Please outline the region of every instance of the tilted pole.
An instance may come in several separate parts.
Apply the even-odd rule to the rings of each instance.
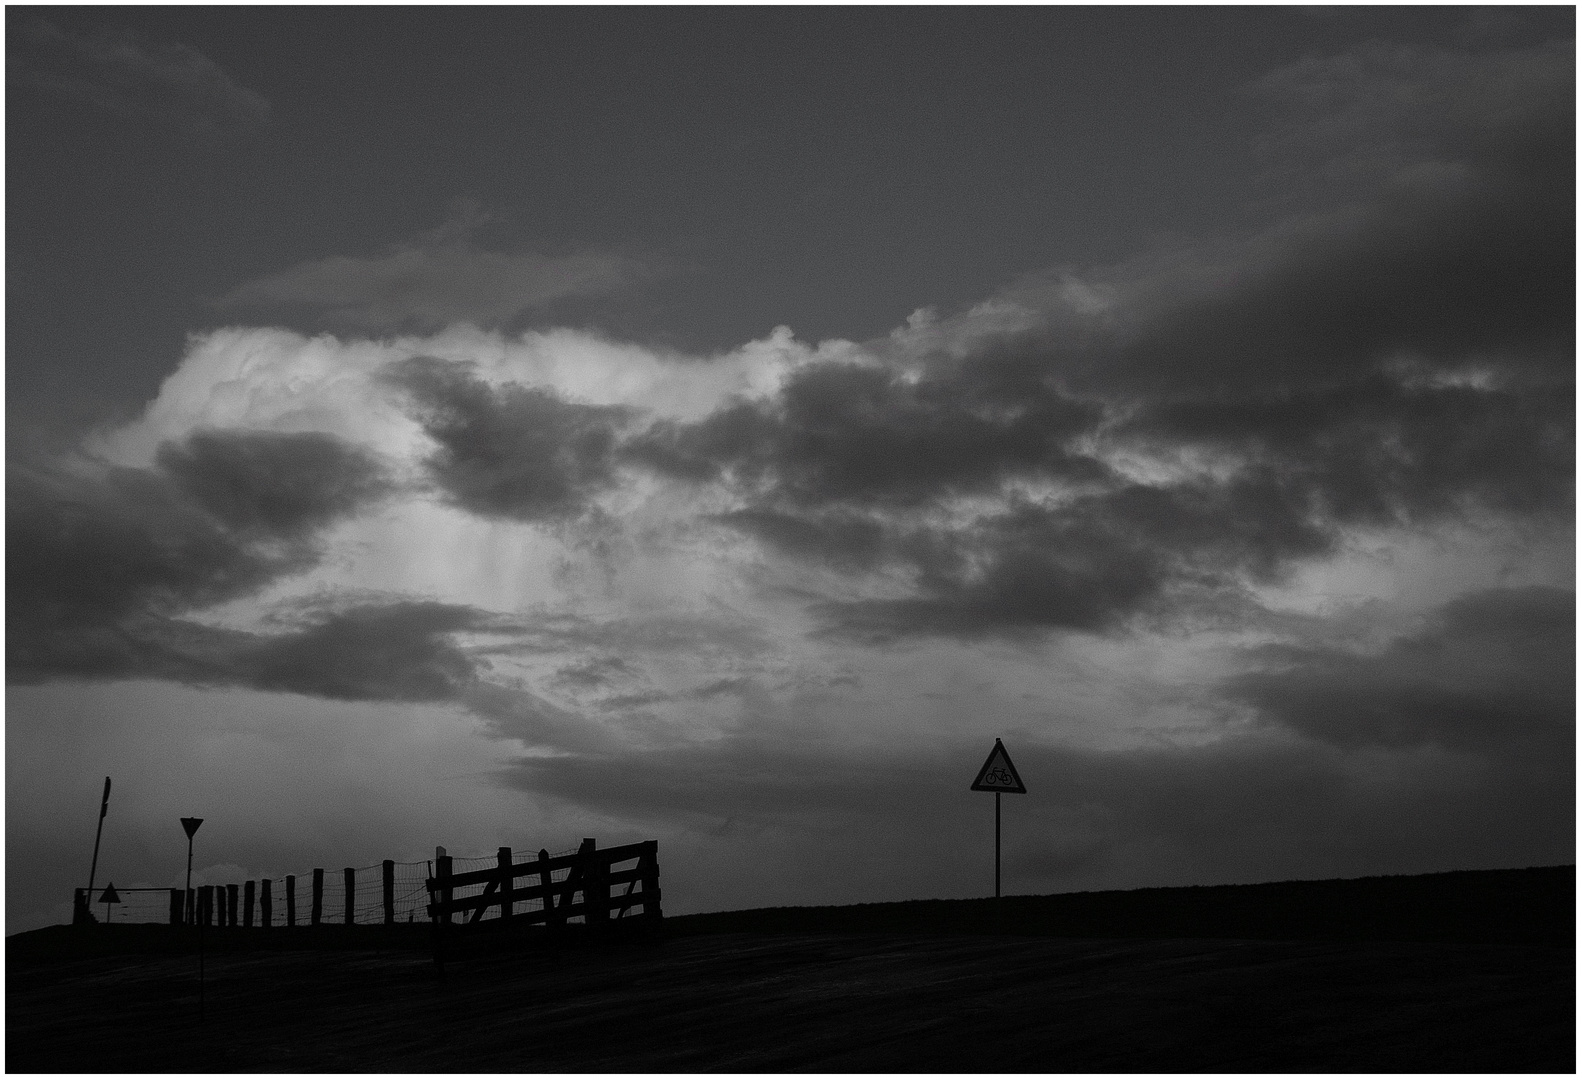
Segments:
[[[107,807],[111,789],[111,779],[108,775],[105,780],[101,805],[101,809],[97,825],[95,842],[88,885],[88,894],[90,904],[96,873],[96,868],[102,834],[103,823],[107,813]]]

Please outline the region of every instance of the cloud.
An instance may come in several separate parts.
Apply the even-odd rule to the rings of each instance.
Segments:
[[[1378,45],[1301,62],[1248,88],[1277,114],[1262,148],[1274,177],[1313,171],[1347,179],[1269,202],[1275,220],[1239,235],[1173,243],[1115,267],[1032,275],[963,314],[944,320],[926,311],[855,358],[810,363],[789,373],[774,394],[728,404],[699,421],[657,423],[625,444],[628,460],[675,480],[729,493],[735,503],[714,517],[780,553],[848,575],[845,588],[812,603],[827,632],[876,641],[921,635],[1021,635],[1051,630],[1118,632],[1137,619],[1196,613],[1334,554],[1359,530],[1434,528],[1458,520],[1509,520],[1558,527],[1574,505],[1572,50],[1552,45],[1476,54]]]
[[[300,539],[389,491],[389,482],[381,466],[367,454],[326,433],[227,432],[198,431],[181,443],[165,443],[156,455],[157,465],[187,497],[236,535]]]
[[[1301,490],[1339,525],[1373,525],[1426,520],[1445,514],[1480,510],[1537,515],[1569,509],[1574,475],[1574,409],[1547,386],[1417,382],[1409,368],[1396,376],[1380,374],[1320,390],[1283,390],[1226,397],[1162,402],[1140,408],[1126,425],[1127,433],[1161,447],[1198,449],[1230,460],[1255,461],[1278,472],[1288,487]]]
[[[1430,745],[1494,754],[1573,754],[1575,727],[1575,592],[1552,587],[1483,590],[1458,597],[1433,614],[1419,631],[1403,636],[1376,652],[1296,645],[1267,646],[1253,653],[1262,668],[1229,679],[1225,692],[1254,707],[1264,720],[1341,747],[1381,746],[1394,748]]]
[[[165,676],[190,670],[169,639],[183,635],[171,618],[257,592],[273,581],[311,567],[320,556],[315,537],[329,522],[354,513],[390,491],[382,465],[364,452],[326,434],[208,431],[160,448],[158,468],[139,469],[79,463],[73,468],[16,464],[7,470],[8,679],[16,682],[65,677]]]
[[[157,43],[100,30],[88,33],[71,32],[43,19],[33,19],[12,38],[15,49],[8,64],[8,81],[120,115],[152,120],[205,136],[256,130],[270,122],[270,104],[258,94],[237,84],[219,67],[195,49],[181,43]]]
[[[696,425],[659,427],[632,448],[657,468],[691,480],[728,472],[739,486],[760,488],[764,498],[802,504],[837,502],[915,504],[961,491],[992,490],[1004,478],[1024,472],[1053,477],[1068,473],[1082,479],[1101,478],[1105,471],[1088,458],[1068,452],[1067,442],[1091,428],[1101,414],[1094,404],[1076,401],[1040,386],[1009,387],[971,378],[912,380],[870,364],[826,362],[808,365],[791,374],[771,402],[732,405]]]
[[[389,366],[381,377],[409,395],[414,416],[438,447],[425,463],[434,482],[454,504],[476,514],[528,521],[574,516],[586,509],[590,496],[615,483],[614,462],[616,431],[632,414],[621,406],[594,406],[565,401],[552,390],[509,385],[495,389],[477,377],[472,366],[451,364],[428,357],[416,357]]]
[[[453,701],[473,679],[476,663],[454,643],[453,633],[478,626],[483,620],[480,612],[458,605],[406,600],[382,604],[366,604],[323,614],[293,632],[263,637],[237,657],[238,683],[257,689],[298,693],[323,698],[358,701]]]
[[[1267,76],[1248,90],[1269,103],[1276,119],[1262,145],[1281,216],[1261,230],[1212,244],[1178,245],[1098,276],[1126,310],[1120,337],[1089,356],[1067,356],[1086,382],[1191,392],[1324,384],[1363,376],[1390,359],[1409,358],[1445,371],[1473,364],[1550,379],[1570,376],[1573,319],[1574,46],[1567,41],[1527,49],[1474,53],[1382,44],[1307,59]]]
[[[213,302],[217,310],[230,314],[246,312],[304,316],[316,324],[342,330],[384,332],[436,329],[463,321],[485,326],[500,325],[564,299],[602,294],[626,286],[646,276],[648,271],[634,259],[618,255],[588,252],[553,257],[529,252],[508,253],[480,248],[471,235],[492,218],[466,206],[440,227],[373,257],[333,256],[310,261],[243,283]]]

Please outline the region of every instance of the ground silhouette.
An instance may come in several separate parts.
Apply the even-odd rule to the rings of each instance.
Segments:
[[[997,917],[991,900],[720,913],[666,919],[663,933],[594,939],[573,928],[559,938],[480,927],[456,936],[441,979],[421,927],[319,927],[320,933],[258,930],[208,934],[204,1024],[198,1024],[195,959],[178,927],[52,927],[7,939],[7,1066],[12,1071],[1174,1071],[1572,1071],[1574,1066],[1574,870],[1567,867],[1466,875],[1012,898]],[[1441,916],[1412,940],[1391,932],[1390,921],[1349,919],[1327,906],[1393,894],[1399,919],[1424,902]],[[1164,907],[1187,912],[1160,937],[1154,918]],[[1083,931],[1073,913],[1081,909],[1101,932]],[[1239,922],[1264,932],[1224,935]],[[1306,910],[1310,932],[1290,922]],[[1149,925],[1117,934],[1134,917]]]

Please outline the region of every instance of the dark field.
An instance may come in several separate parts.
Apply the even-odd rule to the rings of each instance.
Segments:
[[[1574,1071],[1574,869],[1566,869],[1012,898],[997,917],[992,902],[962,901],[725,913],[666,919],[663,934],[590,940],[574,927],[554,946],[540,933],[455,933],[443,980],[438,978],[423,927],[209,932],[205,1024],[198,1024],[196,958],[179,932],[167,927],[57,927],[8,938],[7,1070],[16,1071],[1220,1071]],[[1350,911],[1358,903],[1377,909],[1370,920]]]

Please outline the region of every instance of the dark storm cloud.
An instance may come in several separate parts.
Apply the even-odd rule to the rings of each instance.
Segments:
[[[1092,427],[1101,410],[1038,384],[1010,387],[977,378],[911,380],[891,371],[849,363],[820,363],[794,373],[771,405],[735,404],[694,425],[658,424],[627,449],[657,469],[688,480],[729,473],[733,483],[760,490],[766,499],[804,505],[837,502],[913,505],[951,494],[991,490],[1007,477],[1028,474],[1089,480],[1103,478],[1107,472],[1090,459],[1068,451],[1068,440]]]
[[[838,510],[823,512],[782,512],[759,506],[718,515],[715,520],[757,538],[776,550],[794,557],[821,560],[841,568],[858,569],[873,567],[884,555],[893,553],[897,540],[881,516]]]
[[[12,465],[7,474],[8,679],[34,681],[58,677],[120,677],[154,673],[167,663],[185,667],[168,646],[175,616],[257,592],[276,579],[310,568],[317,560],[316,531],[389,491],[380,465],[361,451],[325,435],[206,431],[160,449],[158,469]]]
[[[485,624],[484,614],[464,606],[416,601],[362,605],[327,613],[293,632],[263,637],[235,658],[239,683],[256,689],[291,692],[324,698],[365,701],[448,701],[457,699],[475,675],[475,662],[454,643],[453,633]]]
[[[300,539],[389,490],[389,482],[376,462],[360,451],[330,435],[313,433],[198,431],[181,443],[165,443],[157,452],[156,463],[188,498],[236,535]]]
[[[1386,525],[1425,520],[1462,510],[1488,510],[1519,515],[1569,510],[1574,489],[1574,404],[1551,387],[1514,384],[1508,387],[1405,385],[1389,376],[1377,375],[1332,387],[1169,401],[1141,408],[1124,427],[1125,432],[1161,450],[1199,448],[1263,465],[1279,476],[1282,484],[1339,525]]]
[[[980,517],[972,526],[931,532],[928,558],[915,560],[917,595],[903,598],[824,602],[816,608],[827,620],[823,633],[878,642],[908,635],[982,636],[1035,634],[1056,629],[1107,633],[1137,615],[1196,600],[1204,590],[1235,589],[1239,579],[1269,579],[1291,558],[1330,551],[1336,536],[1313,515],[1312,507],[1265,470],[1251,470],[1231,482],[1158,485],[1127,484],[1054,507],[1024,504],[1002,514]]]
[[[1264,145],[1279,196],[1293,202],[1289,216],[1251,239],[1137,264],[1129,273],[1152,277],[1131,283],[1143,313],[1109,356],[1095,359],[1091,377],[1184,387],[1319,383],[1363,374],[1395,355],[1453,366],[1472,360],[1569,376],[1574,325],[1574,46],[1569,42],[1481,55],[1377,44],[1336,56],[1314,57],[1270,75],[1254,89],[1280,107],[1280,118]]]
[[[123,115],[148,119],[205,134],[255,129],[270,121],[270,104],[260,95],[236,83],[221,69],[195,49],[180,43],[160,43],[112,35],[107,31],[79,35],[42,19],[33,19],[12,36],[8,60],[8,81]]]
[[[550,390],[512,385],[493,388],[475,375],[471,366],[417,356],[384,369],[383,379],[407,394],[415,417],[439,447],[425,462],[433,480],[448,499],[460,508],[479,515],[529,521],[575,517],[586,509],[591,498],[615,482],[614,459],[617,432],[632,413],[620,406],[593,406],[566,401]]]
[[[480,247],[471,234],[492,219],[474,208],[466,208],[440,227],[373,257],[334,256],[310,261],[241,284],[213,304],[222,312],[260,312],[278,316],[304,315],[311,324],[358,332],[427,331],[464,321],[491,327],[564,299],[604,294],[639,280],[647,273],[642,265],[624,256],[587,252],[554,257],[530,252],[505,253]]]
[[[1278,121],[1264,143],[1276,222],[1236,237],[1176,245],[1080,281],[1064,275],[1030,277],[998,299],[1038,325],[996,332],[982,311],[872,346],[894,369],[825,362],[794,372],[771,401],[734,403],[695,424],[658,423],[625,447],[629,459],[681,480],[724,485],[741,503],[717,519],[779,551],[856,574],[882,574],[888,596],[820,603],[827,631],[878,640],[911,634],[981,635],[1066,629],[1103,631],[1278,579],[1300,561],[1332,553],[1350,529],[1429,525],[1482,515],[1561,521],[1573,504],[1574,111],[1570,46],[1475,54],[1377,46],[1297,63],[1251,88],[1275,107]],[[1115,455],[1144,462],[1122,476]],[[1297,181],[1311,172],[1327,179],[1310,190]]]
[[[1506,755],[1532,753],[1572,755],[1575,729],[1575,595],[1566,589],[1532,588],[1487,590],[1462,596],[1444,606],[1419,632],[1402,637],[1377,653],[1285,645],[1267,647],[1256,654],[1268,668],[1240,675],[1227,684],[1227,692],[1251,705],[1267,720],[1335,745],[1401,747],[1435,744],[1456,749]]]

